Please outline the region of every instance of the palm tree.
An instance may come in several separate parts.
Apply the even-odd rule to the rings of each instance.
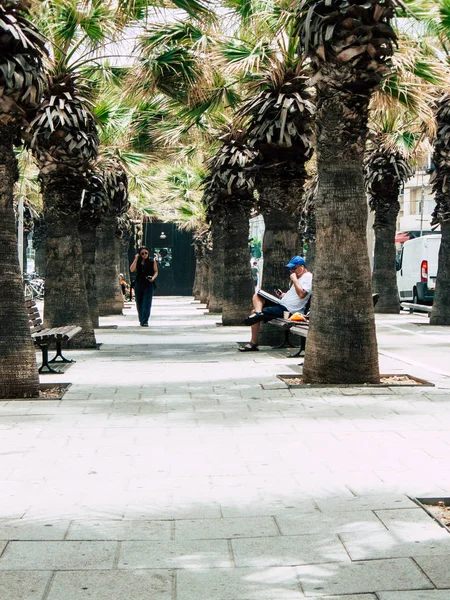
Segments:
[[[70,72],[51,76],[44,100],[40,105],[31,124],[32,137],[29,143],[38,165],[44,205],[44,216],[47,228],[45,301],[44,310],[45,323],[52,328],[72,324],[82,326],[82,331],[71,343],[72,347],[90,348],[96,346],[95,334],[90,316],[83,270],[83,255],[78,229],[79,215],[83,190],[86,186],[85,174],[92,160],[97,154],[98,143],[97,128],[93,115],[85,100],[78,91],[76,78]]]
[[[97,293],[97,275],[96,252],[97,229],[100,224],[103,213],[107,210],[107,198],[102,170],[94,167],[93,171],[88,171],[86,178],[86,185],[82,199],[78,228],[82,249],[84,276],[88,303],[91,320],[94,328],[99,327],[99,313]]]
[[[248,129],[249,142],[259,153],[259,162],[256,177],[258,208],[264,217],[265,229],[263,244],[264,264],[262,287],[267,290],[282,286],[286,278],[285,265],[289,257],[300,254],[300,242],[298,231],[304,185],[307,175],[305,165],[313,155],[313,125],[314,105],[306,84],[308,76],[294,51],[296,38],[288,37],[288,48],[282,52],[281,58],[272,58],[266,66],[267,77],[257,83],[258,94],[247,99],[241,112],[251,117]]]
[[[404,27],[398,33],[398,50],[392,59],[393,68],[371,100],[370,127],[371,132],[365,164],[366,184],[371,208],[375,213],[375,249],[373,279],[374,289],[381,296],[374,312],[396,313],[400,310],[395,265],[395,240],[396,220],[400,207],[398,199],[400,189],[413,172],[407,161],[414,161],[428,151],[429,141],[435,134],[435,120],[432,108],[436,95],[437,89],[448,86],[448,70],[442,62],[430,40],[425,35],[415,36]]]
[[[0,255],[0,278],[3,292],[0,298],[0,320],[2,324],[2,334],[0,338],[0,397],[5,398],[38,396],[39,382],[35,351],[30,335],[29,325],[24,302],[23,285],[21,277],[18,256],[16,229],[13,205],[13,188],[18,176],[17,160],[14,154],[14,145],[20,142],[22,130],[27,123],[27,114],[39,103],[44,86],[43,71],[43,61],[45,54],[44,40],[28,19],[28,3],[12,0],[1,0],[0,5],[0,244],[2,248]]]
[[[400,210],[399,194],[404,184],[413,175],[413,170],[408,160],[408,155],[405,151],[405,145],[409,147],[409,152],[416,143],[416,137],[410,132],[401,130],[399,120],[394,118],[393,122],[386,121],[385,134],[380,132],[374,137],[372,147],[365,158],[365,181],[366,189],[369,199],[369,205],[375,216],[374,222],[375,242],[373,276],[373,291],[379,294],[379,300],[375,308],[375,312],[397,314],[400,310],[400,306],[396,274],[396,259],[395,236],[397,224],[397,217]],[[392,144],[392,139],[395,135],[396,143]]]
[[[371,277],[366,235],[367,211],[362,165],[367,132],[368,109],[371,96],[389,69],[388,64],[396,37],[390,23],[398,4],[395,0],[375,1],[363,4],[354,0],[302,0],[299,6],[299,37],[302,50],[311,60],[317,92],[316,116],[318,185],[316,212],[317,238],[311,322],[303,373],[305,381],[315,383],[379,383],[378,354],[371,291]]]
[[[97,277],[97,296],[100,316],[111,314],[121,314],[123,307],[123,297],[119,284],[120,262],[120,233],[118,229],[118,219],[125,214],[129,207],[128,194],[128,178],[123,164],[118,157],[111,157],[101,163],[108,206],[102,217],[100,225],[97,231],[97,246],[96,255]]]
[[[433,162],[436,167],[431,179],[433,190],[435,194],[436,205],[432,217],[432,226],[441,225],[441,241],[439,253],[438,271],[434,298],[430,321],[434,325],[450,325],[450,190],[448,182],[450,174],[450,94],[444,94],[438,103],[436,112],[437,126],[437,137],[434,147]]]
[[[196,260],[196,266],[195,277],[193,287],[193,293],[194,297],[202,302],[206,302],[209,294],[209,284],[211,264],[211,251],[212,249],[210,229],[205,225],[204,229],[198,230],[194,233],[193,240],[194,252]]]
[[[237,325],[242,323],[249,310],[253,287],[250,266],[250,256],[248,247],[249,221],[254,202],[253,196],[254,182],[253,172],[256,153],[248,146],[245,131],[238,128],[231,128],[230,132],[222,137],[223,143],[217,154],[208,161],[209,174],[205,179],[205,193],[209,208],[209,214],[213,216],[211,227],[213,248],[212,265],[213,287],[215,281],[222,282],[223,292],[222,321],[224,325]],[[214,255],[223,249],[223,259]],[[220,268],[222,264],[224,269],[222,274]],[[222,232],[220,236],[214,234],[218,232]]]
[[[308,267],[311,272],[315,272],[314,271],[316,236],[316,220],[315,216],[318,181],[317,176],[312,177],[305,186],[305,190],[303,198],[303,205],[299,225],[300,237]]]

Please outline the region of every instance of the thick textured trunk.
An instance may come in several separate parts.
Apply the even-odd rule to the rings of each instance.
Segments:
[[[13,185],[18,176],[17,164],[13,151],[13,131],[2,127],[0,131],[0,280],[2,292],[0,298],[0,321],[1,325],[0,346],[0,398],[27,398],[39,396],[39,377],[34,346],[30,334],[30,329],[25,304],[22,278],[19,265],[16,227],[13,206]]]
[[[130,236],[125,239],[120,239],[120,262],[119,266],[120,272],[124,275],[124,279],[129,283],[129,272],[130,274],[129,268],[130,264],[129,261],[128,254],[130,243]]]
[[[327,384],[348,384],[379,383],[378,355],[372,297],[370,264],[366,239],[367,205],[362,168],[369,97],[340,94],[331,95],[323,89],[319,99],[316,119],[317,127],[317,152],[319,183],[316,210],[317,233],[310,326],[303,372],[305,382]]]
[[[241,325],[251,309],[252,305],[251,300],[254,290],[250,264],[250,256],[248,244],[250,208],[245,201],[234,205],[225,222],[224,233],[224,255],[226,259],[226,268],[224,272],[223,304],[222,317],[223,325]]]
[[[200,302],[205,303],[208,301],[209,295],[211,276],[211,256],[209,251],[208,251],[203,259],[201,285],[200,292],[199,296]]]
[[[271,293],[274,287],[286,289],[288,281],[288,275],[285,266],[293,256],[302,254],[298,226],[305,179],[305,170],[299,166],[297,178],[293,176],[283,168],[272,168],[262,169],[258,176],[257,186],[260,196],[259,202],[264,219],[265,229],[263,241],[264,264],[261,284],[261,288]]]
[[[214,215],[211,225],[212,244],[211,261],[210,284],[208,303],[208,308],[211,313],[221,313],[223,306],[223,296],[224,286],[225,268],[224,263],[225,259],[224,246],[224,235],[223,220],[220,220],[219,210]],[[227,262],[227,269],[234,266]]]
[[[35,272],[41,276],[41,277],[45,277],[45,245],[43,244],[35,248]]]
[[[46,252],[46,276],[44,298],[44,315],[46,327],[55,327],[75,325],[82,327],[82,331],[69,342],[70,348],[96,348],[96,340],[89,310],[84,274],[82,249],[78,229],[80,198],[84,180],[72,171],[65,173],[55,171],[43,177],[42,186],[44,205],[44,215],[47,229]]]
[[[316,252],[316,244],[315,240],[311,240],[307,242],[307,249],[304,255],[308,266],[308,270],[314,273],[314,268]]]
[[[441,243],[439,253],[438,272],[437,276],[435,294],[430,320],[430,324],[435,325],[450,325],[450,221],[441,223]]]
[[[97,249],[96,253],[97,275],[97,290],[99,310],[100,317],[113,314],[122,314],[123,304],[123,296],[121,292],[119,279],[120,251],[120,241],[116,234],[117,217],[108,215],[103,218],[101,223],[97,230]]]
[[[398,211],[398,207],[394,206],[389,212],[388,219],[389,223],[383,227],[375,227],[375,241],[374,258],[373,281],[373,290],[380,295],[378,302],[375,308],[375,312],[382,313],[398,314],[400,310],[399,293],[398,293],[396,269],[396,253],[395,244],[396,222]]]
[[[265,227],[263,242],[264,263],[261,288],[270,293],[273,293],[274,288],[280,288],[286,291],[289,281],[289,275],[285,266],[293,256],[301,254],[301,251],[297,224],[291,216],[283,212],[276,211],[272,211],[263,215],[264,219]]]
[[[97,296],[96,269],[96,231],[97,227],[88,221],[81,221],[79,225],[79,233],[82,246],[84,273],[86,287],[87,297],[91,319],[94,328],[99,328],[99,314]]]
[[[194,246],[195,264],[195,274],[194,278],[192,295],[194,296],[194,299],[198,300],[200,296],[202,284],[202,281],[204,274],[203,252],[196,251]]]

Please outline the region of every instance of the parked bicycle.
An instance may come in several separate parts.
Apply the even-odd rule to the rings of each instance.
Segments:
[[[35,300],[43,300],[44,296],[44,279],[40,277],[36,274],[28,273],[24,275],[24,292],[26,298],[31,298]]]

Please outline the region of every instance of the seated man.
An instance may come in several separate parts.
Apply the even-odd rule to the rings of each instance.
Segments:
[[[245,319],[245,325],[251,325],[251,341],[246,345],[239,347],[239,351],[243,352],[259,350],[257,343],[261,320],[266,322],[276,318],[282,318],[285,311],[292,313],[297,312],[303,312],[311,294],[312,284],[312,274],[307,270],[305,259],[299,256],[294,256],[286,266],[291,271],[290,275],[290,279],[292,283],[290,289],[286,292],[278,291],[278,299],[260,290],[253,297],[254,313]]]

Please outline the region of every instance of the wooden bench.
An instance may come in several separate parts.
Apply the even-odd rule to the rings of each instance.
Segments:
[[[309,327],[309,321],[293,321],[280,318],[273,319],[267,322],[267,324],[280,328],[284,333],[284,341],[278,346],[274,347],[274,349],[278,349],[288,347],[293,348],[295,347],[290,338],[290,332],[302,336],[301,344],[298,352],[290,357],[298,357],[305,348]]]
[[[301,342],[298,352],[289,357],[298,357],[305,350],[307,337],[309,329],[309,321],[293,321],[280,318],[269,320],[267,323],[280,328],[284,331],[284,340],[279,346],[273,347],[276,349],[287,347],[295,348],[290,339],[290,334],[291,332],[302,337]],[[375,293],[372,294],[373,306],[375,306],[379,298],[379,294]],[[307,305],[307,310],[309,310],[310,302],[311,298],[310,298]]]
[[[401,302],[400,304],[402,308],[409,311],[409,313],[418,312],[425,312],[429,314],[430,314],[432,310],[432,306],[425,305],[406,302]]]
[[[27,300],[25,302],[29,320],[31,336],[36,346],[40,348],[42,352],[42,364],[39,368],[39,373],[48,373],[61,374],[61,371],[56,370],[51,367],[49,363],[71,363],[75,361],[65,358],[62,354],[62,343],[69,340],[81,331],[81,326],[68,326],[53,328],[45,328],[41,319],[38,308],[34,300]],[[50,346],[54,341],[56,344],[56,354],[50,361],[48,358],[48,351]]]

